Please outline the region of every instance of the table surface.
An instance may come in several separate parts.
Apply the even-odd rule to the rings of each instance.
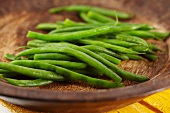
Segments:
[[[154,94],[146,98],[141,101],[130,105],[114,111],[106,112],[109,113],[129,113],[130,110],[130,113],[170,113],[170,89],[166,90],[165,90],[161,92]],[[5,101],[0,99],[0,113],[40,113],[38,112],[37,112],[26,109],[20,107],[9,103]]]

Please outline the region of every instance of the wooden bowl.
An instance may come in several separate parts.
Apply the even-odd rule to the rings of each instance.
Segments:
[[[148,40],[153,43],[154,43],[165,51],[161,52],[158,52],[158,58],[155,62],[133,61],[130,60],[121,62],[120,68],[121,68],[134,73],[138,73],[149,77],[152,79],[146,82],[137,84],[132,82],[126,81],[125,82],[127,86],[122,88],[108,89],[97,89],[93,87],[83,84],[71,82],[69,83],[54,83],[46,86],[33,88],[25,88],[13,86],[1,81],[0,82],[0,98],[1,98],[11,103],[25,107],[31,109],[39,111],[47,111],[60,113],[61,112],[67,112],[71,113],[82,112],[96,112],[103,112],[120,108],[135,102],[139,101],[147,96],[165,89],[170,87],[170,75],[168,69],[170,68],[169,57],[169,47],[170,43],[169,39],[163,41]],[[17,47],[25,45],[28,40],[25,36],[28,30],[32,30],[37,31],[35,28],[36,25],[41,22],[54,22],[58,20],[63,20],[67,17],[76,21],[80,21],[80,19],[75,12],[64,12],[52,15],[48,14],[48,9],[55,6],[61,6],[75,4],[83,4],[106,7],[107,8],[115,9],[132,13],[136,15],[134,19],[129,21],[136,23],[146,23],[157,27],[159,30],[166,31],[170,30],[170,20],[169,22],[170,14],[170,6],[169,8],[170,0],[163,0],[159,1],[155,0],[108,0],[107,1],[103,0],[54,0],[14,0],[16,1],[8,0],[0,0],[0,57],[1,61],[7,61],[2,57],[7,53],[15,53],[19,52],[15,50]]]

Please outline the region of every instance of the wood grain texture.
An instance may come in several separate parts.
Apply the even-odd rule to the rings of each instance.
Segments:
[[[55,6],[62,6],[74,4],[82,4],[100,6],[107,8],[133,13],[136,15],[134,19],[128,21],[135,23],[147,23],[156,27],[161,31],[166,31],[170,30],[169,21],[170,13],[169,15],[170,9],[167,4],[169,5],[170,1],[164,0],[149,0],[151,1],[143,0],[133,0],[129,1],[125,0],[107,0],[107,2],[103,0],[92,0],[94,1],[86,0],[66,0],[68,1],[60,0],[14,0],[16,1],[8,0],[0,0],[0,56],[0,61],[7,61],[2,57],[7,53],[16,54],[20,51],[16,51],[15,49],[26,44],[29,39],[25,37],[29,29],[30,30],[42,32],[35,29],[36,25],[41,22],[54,22],[62,20],[69,18],[76,21],[81,21],[76,12],[64,12],[52,15],[48,13],[48,9]],[[127,90],[134,87],[139,88],[141,87],[132,84],[137,84],[135,83],[126,81],[123,82],[127,85],[132,85],[132,86],[124,89],[106,90],[100,90],[85,84],[73,82],[67,83],[54,83],[46,86],[35,88],[17,88],[13,86],[8,85],[5,83],[0,82],[1,86],[7,86],[8,91],[4,89],[1,93],[6,94],[10,94],[10,96],[16,96],[30,99],[35,97],[41,99],[44,97],[45,100],[52,99],[53,98],[57,100],[61,95],[62,97],[60,101],[65,99],[72,100],[72,97],[77,97],[77,100],[86,101],[95,98],[99,99],[100,98],[107,98],[105,101],[109,98],[109,94],[105,95],[108,97],[104,97],[105,93],[112,93],[115,91],[121,92],[126,91],[126,94],[130,94],[130,92],[137,92],[138,95],[143,94],[144,89],[152,90],[150,89],[156,90],[158,87],[161,88],[161,86],[166,86],[166,84],[160,83],[160,86],[156,86],[154,82],[152,85],[154,85],[149,88],[145,86],[146,88],[140,90],[142,91],[129,91]],[[161,78],[163,72],[169,69],[170,65],[168,65],[169,59],[169,49],[170,42],[168,38],[166,41],[162,41],[148,40],[150,42],[154,43],[160,48],[164,50],[164,52],[158,52],[158,59],[154,62],[146,61],[148,62],[140,61],[131,61],[133,60],[124,61],[120,64],[120,68],[124,69],[131,72],[141,74],[148,77],[152,79],[159,74]],[[107,111],[112,109],[116,109],[137,101],[141,100],[144,96],[137,98],[130,99],[134,96],[126,95],[127,100],[122,100],[121,97],[114,99],[116,100],[120,100],[122,101],[114,102],[109,102],[99,103],[95,102],[91,104],[84,103],[77,107],[76,103],[69,107],[68,112],[71,107],[75,107],[74,112],[79,107],[84,107],[85,112],[87,110],[86,107],[93,106],[89,110],[100,112],[103,111]],[[62,91],[64,90],[71,91],[69,97],[64,97]],[[84,95],[77,96],[77,92],[73,91],[82,91]],[[63,110],[62,105],[56,104],[60,107],[57,109]],[[90,93],[87,93],[91,91],[91,96],[87,97]],[[114,93],[116,95],[122,95],[124,94]],[[45,95],[38,95],[43,93],[40,91],[44,91],[43,94]],[[69,105],[64,103],[65,107]],[[54,112],[56,110],[51,108]],[[52,94],[48,98],[49,94]],[[119,103],[121,105],[115,105]],[[145,84],[149,85],[150,83]],[[154,3],[154,5],[150,4]],[[93,91],[95,92],[93,95]]]

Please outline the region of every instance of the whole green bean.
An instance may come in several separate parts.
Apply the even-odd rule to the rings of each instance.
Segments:
[[[12,61],[15,60],[15,56],[11,54],[5,54],[4,58],[5,57],[7,59]]]
[[[83,30],[87,30],[92,29],[97,27],[93,25],[88,25],[90,26],[79,26],[67,27],[59,29],[54,30],[48,33],[50,34],[61,33],[66,32],[79,31]]]
[[[145,46],[135,46],[131,47],[131,49],[138,52],[143,53],[155,54],[151,49]]]
[[[84,69],[88,66],[84,63],[74,62],[67,61],[63,61],[51,60],[37,60],[35,61],[39,61],[51,64],[58,66],[60,66],[64,68],[71,69]]]
[[[108,39],[99,38],[95,39],[97,40],[108,43],[115,45],[116,45],[124,47],[130,47],[138,45],[138,44],[125,41],[116,39]]]
[[[113,19],[98,13],[91,11],[90,10],[87,14],[88,17],[94,20],[96,20],[103,23],[111,22],[115,22],[115,20],[113,20]]]
[[[137,29],[141,27],[141,25],[137,26],[126,26],[128,27],[124,26],[126,27],[120,26],[122,27],[118,26],[104,26],[88,30],[80,31],[75,32],[66,34],[65,33],[59,34],[45,34],[29,31],[27,35],[28,38],[32,38],[48,41],[67,41],[78,40],[84,38],[86,38],[98,35],[103,35],[105,34],[119,32],[124,31]]]
[[[115,65],[104,58],[89,50],[75,45],[74,44],[66,43],[57,43],[53,44],[45,45],[47,46],[56,47],[54,46],[63,47],[69,47],[83,52],[87,54],[96,59],[107,66],[118,74],[123,78],[128,80],[142,82],[149,80],[149,78],[138,74],[134,74],[126,71],[119,68]]]
[[[82,20],[83,20],[88,23],[96,24],[100,23],[100,22],[93,19],[89,18],[85,12],[80,12],[80,14],[79,14]]]
[[[103,42],[99,41],[84,39],[78,41],[81,43],[86,44],[97,45],[105,48],[110,49],[114,51],[117,51],[123,53],[135,54],[139,54],[139,53],[130,49],[124,47],[118,46]]]
[[[82,47],[95,52],[95,51],[100,52],[102,52],[117,58],[123,60],[128,60],[129,59],[126,55],[122,54],[118,54],[103,47],[94,45],[87,45],[83,46],[80,47]]]
[[[53,72],[58,73],[64,76],[64,77],[69,79],[70,80],[74,80],[84,82],[88,84],[89,84],[105,88],[121,87],[124,85],[122,84],[117,82],[113,82],[105,80],[94,78],[87,76],[85,76],[85,75],[74,72],[67,69],[56,66],[50,64],[37,61],[31,60],[27,60],[25,61],[21,60],[15,63],[18,65],[20,65],[28,67],[37,68],[44,69],[50,71],[55,71]]]
[[[24,75],[19,74],[19,73],[7,70],[3,69],[0,69],[0,77],[10,78],[13,77],[11,78],[16,77],[22,77]]]
[[[149,48],[146,52],[146,53],[151,54],[155,54],[154,51],[153,51]]]
[[[49,84],[53,82],[53,81],[41,79],[29,80],[20,80],[8,78],[2,78],[5,80],[9,83],[16,86],[27,87],[43,86]]]
[[[43,44],[47,43],[47,42],[42,40],[38,40],[34,39],[35,40],[31,40],[27,42],[27,46],[30,47],[39,47]]]
[[[76,22],[67,18],[66,20],[65,18],[64,24],[63,22],[64,27],[70,27],[71,25],[71,27],[75,26],[79,26],[90,25],[86,23],[80,22]],[[92,25],[94,24],[89,24],[91,25]]]
[[[143,54],[144,57],[152,61],[155,61],[156,60],[158,56],[154,54]]]
[[[140,45],[136,45],[138,46],[134,46],[129,49],[131,49],[140,53],[145,53],[150,49],[148,47]]]
[[[101,56],[111,62],[115,64],[120,64],[121,62],[122,61],[114,57],[104,53],[99,53],[101,52],[97,53],[99,52],[96,53]]]
[[[144,58],[138,55],[130,54],[126,54],[129,58],[131,60],[144,60]]]
[[[5,74],[9,72],[8,70],[0,69],[0,74]]]
[[[72,11],[85,12],[92,11],[108,16],[112,17],[116,17],[117,14],[117,16],[118,18],[127,19],[131,18],[133,16],[129,14],[124,12],[116,11],[116,15],[115,14],[114,10],[106,9],[92,6],[82,5],[69,5],[71,6],[66,6],[54,8],[52,8],[48,11],[51,13],[57,13],[63,11]]]
[[[42,53],[47,53],[54,52],[59,53],[57,52],[62,53],[64,53],[69,54],[83,61],[97,69],[103,72],[103,73],[111,78],[117,82],[120,82],[122,79],[115,73],[110,69],[108,68],[100,62],[99,61],[84,53],[80,51],[67,47],[60,47],[56,46],[50,47],[51,46],[47,46],[43,47],[30,49],[25,50],[21,52],[17,55],[18,57],[21,56],[33,54]]]
[[[21,66],[18,66],[10,63],[0,62],[0,67],[1,69],[5,69],[11,71],[24,75],[31,77],[36,78],[46,79],[56,81],[64,81],[65,79],[65,78],[53,72],[42,70],[34,69]],[[27,60],[22,60],[25,61]],[[22,61],[21,59],[20,61]]]
[[[75,60],[75,58],[64,54],[58,53],[43,53],[39,54],[35,54],[34,56],[34,60],[60,60],[73,61]]]
[[[162,51],[162,50],[158,48],[158,47],[151,43],[148,43],[149,48],[154,51]]]
[[[54,23],[41,23],[37,25],[36,28],[36,29],[47,30],[52,30],[56,29],[58,25]]]
[[[124,33],[135,36],[143,38],[151,38],[160,39],[164,39],[170,35],[169,32],[163,32],[165,33],[158,32],[146,31],[138,30],[135,30],[131,31],[126,31],[122,33]]]
[[[154,34],[157,38],[158,36],[158,39],[162,40],[170,36],[170,32],[154,32],[150,31],[150,33]]]
[[[136,36],[142,38],[156,38],[156,36],[148,31],[140,30],[135,30],[131,31],[128,31],[122,32],[129,35]]]
[[[148,47],[148,45],[146,41],[138,37],[124,34],[118,34],[116,35],[116,39],[117,39],[129,42],[135,43]]]

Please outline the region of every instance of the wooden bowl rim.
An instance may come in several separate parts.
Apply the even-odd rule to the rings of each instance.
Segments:
[[[120,88],[110,89],[101,89],[93,91],[66,91],[48,90],[36,89],[19,87],[15,86],[2,82],[0,82],[0,95],[10,97],[23,99],[36,100],[46,101],[55,102],[86,102],[109,101],[116,101],[129,99],[139,97],[137,98],[147,96],[154,93],[161,91],[170,87],[170,75],[170,71],[168,72],[169,76],[159,77],[156,78],[143,83],[140,83],[136,85],[128,86]],[[148,86],[150,87],[145,87]]]

